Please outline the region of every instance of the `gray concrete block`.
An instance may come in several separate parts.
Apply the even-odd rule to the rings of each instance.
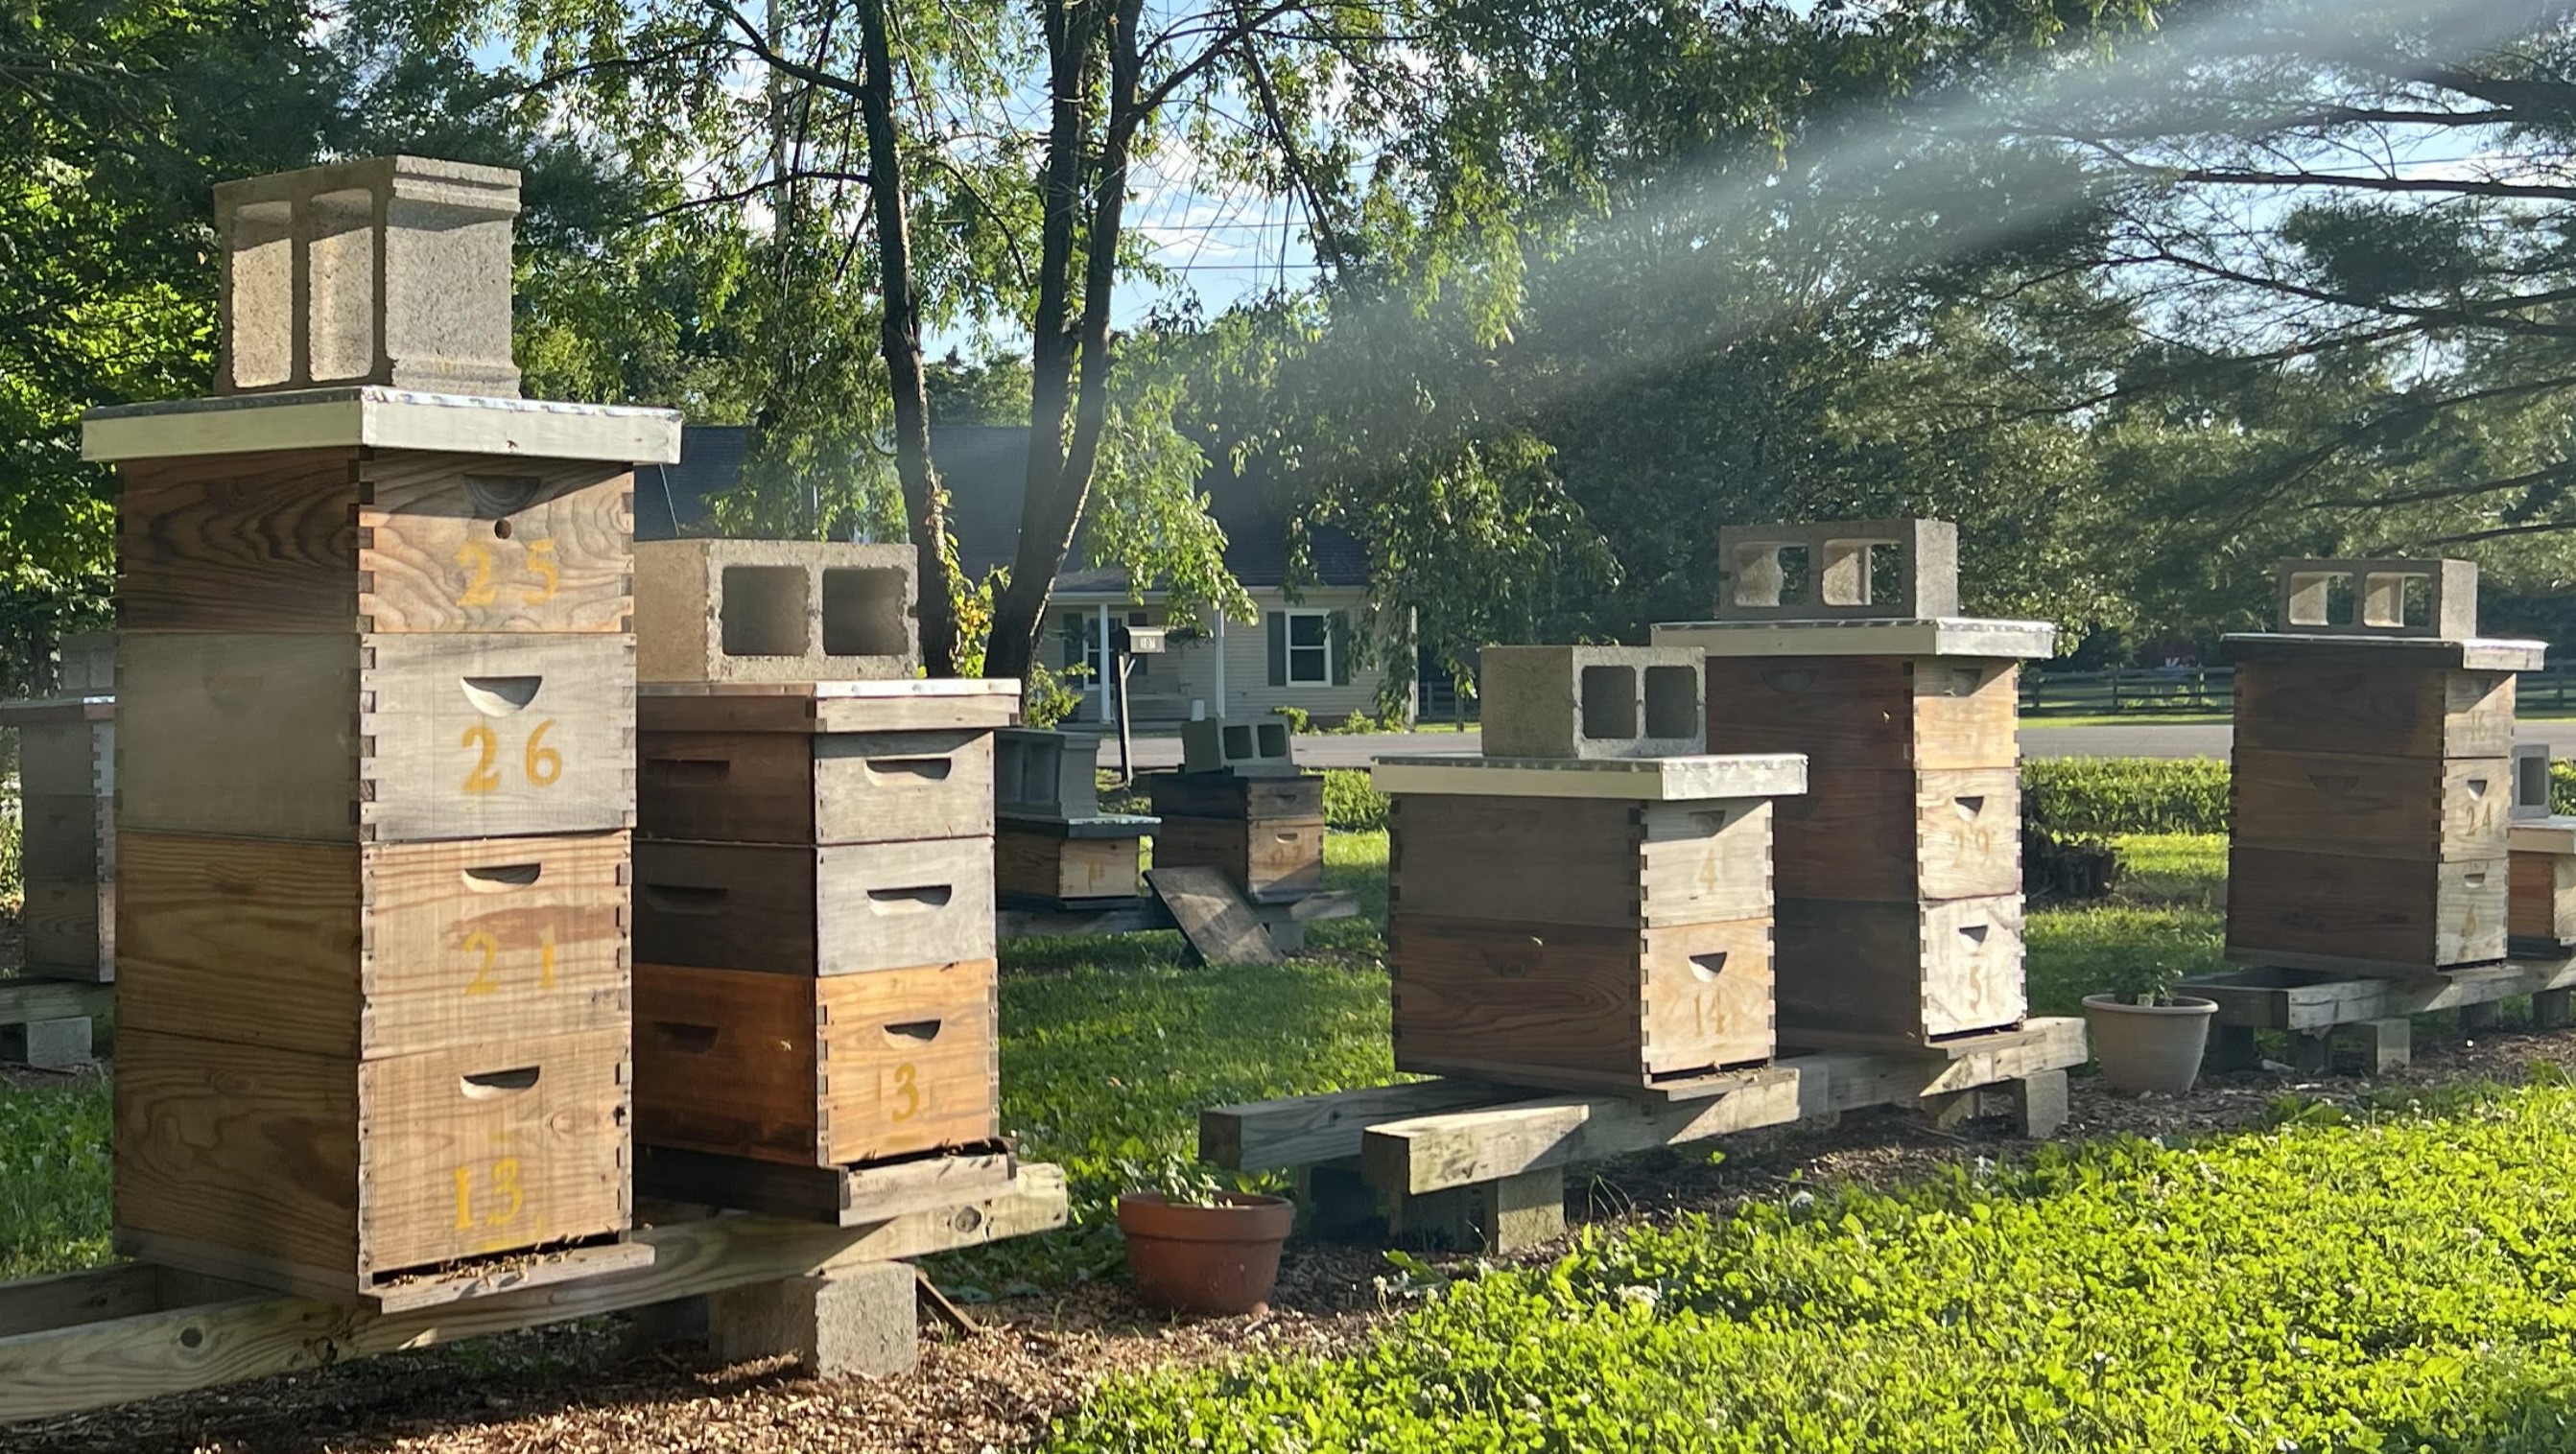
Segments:
[[[2477,565],[2464,560],[2387,558],[2299,558],[2278,563],[2277,629],[2291,634],[2471,640],[2477,636]]]
[[[516,397],[519,377],[511,356],[512,229],[519,208],[517,171],[396,155],[336,163],[222,184],[214,191],[220,262],[217,394],[227,394],[357,383],[452,394]]]
[[[1515,646],[1486,648],[1479,658],[1478,687],[1484,757],[1616,760],[1700,755],[1706,744],[1705,656],[1689,647]]]
[[[32,1021],[13,1026],[0,1026],[0,1058],[38,1069],[71,1069],[89,1064],[94,1059],[93,1018],[82,1016]]]
[[[1005,729],[995,732],[997,816],[1063,822],[1100,817],[1096,769],[1102,740],[1099,734],[1026,729]]]
[[[820,1377],[894,1375],[911,1371],[918,1363],[916,1272],[907,1262],[863,1263],[831,1272],[721,1290],[708,1296],[708,1339],[712,1354],[726,1364],[783,1356],[793,1357],[804,1372]]]
[[[2576,990],[2558,989],[2536,992],[2532,997],[2533,1024],[2539,1028],[2563,1028],[2576,1022]]]
[[[1721,527],[1720,534],[1720,591],[1714,614],[1718,620],[1922,620],[1959,615],[1957,537],[1954,523],[1929,519],[1887,520]]]
[[[2550,776],[2551,751],[2547,743],[2519,743],[2514,746],[2512,757],[2512,796],[2509,818],[2515,821],[2545,820],[2552,817]]]
[[[2404,1068],[2411,1062],[2411,1021],[2401,1016],[2333,1026],[2329,1033],[2327,1048],[2330,1066],[2338,1071],[2369,1076]]]
[[[62,695],[111,695],[115,686],[116,633],[103,631],[73,634],[62,638],[59,644],[56,688]]]
[[[1241,776],[1284,776],[1296,774],[1292,735],[1284,718],[1245,720],[1210,718],[1183,723],[1183,772],[1231,772]]]
[[[914,550],[909,546],[814,542],[693,539],[636,543],[634,627],[639,681],[768,683],[894,679],[912,677],[919,664]]]

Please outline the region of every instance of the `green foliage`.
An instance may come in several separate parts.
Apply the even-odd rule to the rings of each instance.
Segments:
[[[2228,872],[2228,839],[2224,834],[2123,834],[2112,841],[2121,866],[2120,897],[2135,903],[2170,906],[2211,907]]]
[[[1318,730],[1309,712],[1301,707],[1285,704],[1271,707],[1270,714],[1282,718],[1292,735],[1311,735]]]
[[[2576,1172],[2576,1090],[2537,1083],[2518,1092],[2463,1094],[2437,1109],[2365,1106],[2256,1133],[2171,1146],[2131,1139],[2040,1151],[2027,1167],[1960,1170],[1900,1193],[1800,1188],[1723,1216],[1581,1239],[1558,1263],[1459,1281],[1350,1354],[1315,1359],[1255,1356],[1226,1366],[1122,1378],[1053,1432],[1054,1451],[1585,1450],[1993,1454],[1997,1451],[2339,1451],[2343,1454],[2536,1454],[2565,1448],[2576,1417],[2576,1261],[2565,1255],[2567,1178]]]
[[[104,1081],[89,1080],[61,1087],[0,1084],[0,1281],[99,1265],[109,1259],[110,1181],[110,1098]]]
[[[2223,760],[2203,758],[2163,759],[2037,758],[2024,761],[2021,770],[2024,822],[2052,832],[2076,835],[2160,834],[2167,833],[2209,834],[2227,832],[2229,805],[2229,765]]]
[[[2576,761],[2554,760],[2551,765],[2550,783],[2551,812],[2560,815],[2576,814]]]
[[[1388,797],[1374,788],[1368,771],[1357,769],[1327,769],[1324,773],[1324,813],[1329,829],[1346,832],[1384,832],[1387,825]]]
[[[2130,994],[2166,992],[2182,977],[2225,970],[2223,917],[2210,909],[2113,904],[2033,913],[2026,918],[2026,977],[2031,1014],[2077,1015],[2085,995],[2103,992]]]

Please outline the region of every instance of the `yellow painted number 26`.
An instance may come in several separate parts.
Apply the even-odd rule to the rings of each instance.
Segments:
[[[497,791],[502,786],[502,775],[498,767],[499,740],[490,726],[478,722],[466,728],[459,745],[479,751],[478,761],[463,782],[463,790],[470,794],[485,794]],[[530,733],[523,749],[522,771],[529,785],[546,788],[559,780],[565,767],[559,751],[543,743],[544,736],[554,724],[552,718],[540,721]]]

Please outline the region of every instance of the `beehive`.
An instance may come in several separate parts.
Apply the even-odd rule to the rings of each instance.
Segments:
[[[1716,621],[1655,626],[1655,643],[1704,652],[1711,752],[1804,752],[1810,760],[1806,795],[1781,801],[1774,826],[1779,1034],[1783,1046],[1881,1048],[1935,1045],[2021,1024],[2025,1014],[2017,729],[2017,661],[2050,654],[2054,631],[2045,624],[1956,617],[1956,533],[1944,522],[1919,520],[1722,530],[1725,577]],[[1792,588],[1802,577],[1815,588],[1800,600]]]
[[[628,890],[634,798],[631,469],[677,459],[678,417],[667,411],[420,394],[360,385],[94,411],[85,423],[85,453],[120,467],[117,905],[121,976],[115,1147],[117,1243],[157,1262],[327,1298],[405,1307],[640,1264],[651,1250],[630,1242]],[[377,279],[409,308],[404,330],[428,316],[408,275]],[[419,221],[381,208],[350,223],[360,233]],[[429,367],[419,332],[398,330],[397,353]],[[259,332],[236,318],[228,349]]]
[[[1290,902],[1322,888],[1324,821],[1321,776],[1249,775],[1217,771],[1147,774],[1143,779],[1158,827],[1153,835],[1156,867],[1213,867],[1256,902]]]
[[[2299,560],[2281,565],[2283,630],[2223,638],[2237,665],[2227,945],[2230,956],[2249,962],[2400,976],[2502,960],[2506,955],[2512,874],[2507,855],[2513,796],[2514,672],[2540,664],[2540,643],[2480,640],[2475,633],[2475,569],[2463,561]],[[2351,617],[2335,620],[2338,584],[2350,585]]]

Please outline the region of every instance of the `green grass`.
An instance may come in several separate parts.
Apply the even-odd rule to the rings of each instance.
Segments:
[[[1845,1454],[1989,1454],[1993,1451],[2411,1451],[2552,1454],[2576,1443],[2576,1095],[2560,1072],[2526,1090],[2448,1095],[2426,1113],[2383,1109],[2352,1119],[2319,1106],[2286,1105],[2277,1129],[2170,1148],[2137,1139],[2041,1152],[2031,1167],[1956,1173],[1894,1194],[1792,1189],[1723,1218],[1586,1238],[1558,1264],[1457,1282],[1349,1355],[1323,1359],[1254,1356],[1220,1368],[1160,1372],[1112,1383],[1052,1435],[1052,1450],[1333,1451],[1840,1451]]]
[[[2205,907],[2214,903],[2226,879],[2228,840],[2224,834],[2192,833],[2124,834],[2111,839],[2122,868],[2119,896],[2137,903]]]
[[[0,1281],[96,1265],[109,1259],[109,1099],[104,1081],[92,1080],[60,1086],[22,1087],[0,1081]]]

